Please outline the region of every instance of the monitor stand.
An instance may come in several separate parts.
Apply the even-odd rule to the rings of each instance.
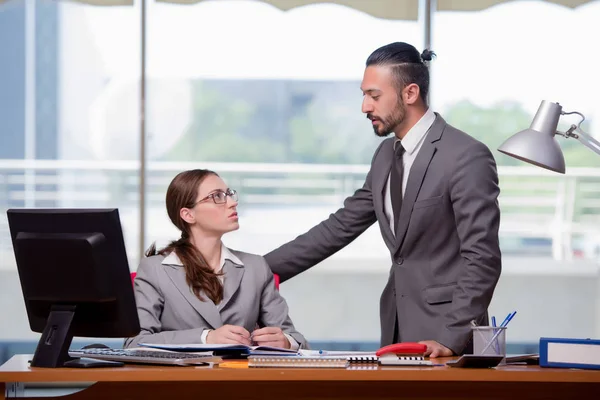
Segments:
[[[52,307],[43,332],[38,344],[31,363],[31,367],[59,368],[60,367],[82,368],[97,367],[114,367],[123,366],[124,364],[120,362],[82,358],[74,358],[69,355],[69,350],[73,337],[71,333],[71,326],[75,313],[76,306],[60,305],[54,305]]]

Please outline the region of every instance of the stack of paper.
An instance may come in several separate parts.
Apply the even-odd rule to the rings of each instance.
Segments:
[[[297,350],[266,346],[253,346],[239,345],[217,344],[162,344],[140,343],[141,346],[157,349],[172,351],[177,351],[189,353],[194,352],[211,352],[215,355],[218,355],[226,357],[244,357],[252,355],[295,356],[299,354]]]

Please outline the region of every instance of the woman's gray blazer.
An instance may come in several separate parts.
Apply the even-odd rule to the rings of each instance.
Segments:
[[[202,332],[206,329],[216,329],[227,324],[243,327],[251,333],[259,326],[279,327],[298,342],[301,348],[308,347],[305,338],[295,328],[288,314],[288,305],[275,287],[273,274],[262,256],[231,250],[229,251],[235,256],[225,259],[223,268],[224,276],[224,297],[220,304],[216,305],[203,294],[204,302],[198,299],[187,284],[184,267],[174,253],[166,257],[158,255],[145,258],[141,261],[135,280],[135,296],[141,329],[139,335],[125,340],[125,347],[136,347],[139,343],[176,344],[201,343]]]

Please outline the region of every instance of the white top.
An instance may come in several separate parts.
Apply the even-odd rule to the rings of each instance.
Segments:
[[[236,256],[223,244],[221,246],[220,265],[220,269],[216,272],[221,272],[225,264],[225,261],[228,259],[236,264],[240,265],[244,265],[240,259]],[[162,264],[175,265],[183,266],[183,264],[175,252],[171,252],[162,262]],[[218,277],[223,285],[224,279],[224,274]]]
[[[402,196],[404,196],[409,175],[410,170],[425,139],[427,132],[433,124],[436,117],[433,111],[429,108],[419,121],[410,129],[402,140],[398,139],[394,142],[394,151],[398,142],[400,141],[406,152],[402,156],[403,164]],[[388,219],[390,227],[395,236],[395,228],[390,189],[390,183],[391,171],[386,184],[384,199],[384,212]]]

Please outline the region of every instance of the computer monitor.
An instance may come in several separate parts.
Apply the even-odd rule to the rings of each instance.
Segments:
[[[39,367],[78,367],[115,365],[98,360],[73,359],[68,353],[73,336],[90,337],[126,337],[138,335],[140,328],[118,209],[9,209],[7,213],[17,267],[31,330],[42,333],[30,366]]]

